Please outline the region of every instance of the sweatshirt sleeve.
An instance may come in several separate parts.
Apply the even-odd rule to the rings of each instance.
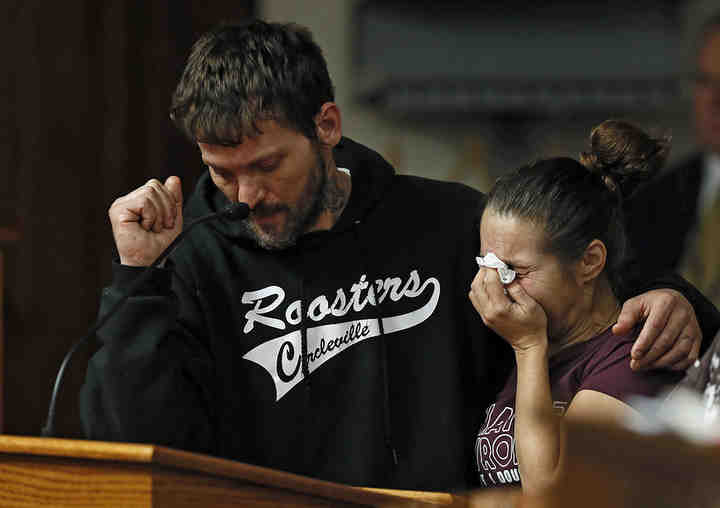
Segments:
[[[672,221],[666,224],[666,213],[671,205],[674,214],[695,216],[696,210],[687,203],[674,203],[674,198],[678,189],[692,184],[688,182],[685,172],[670,172],[658,178],[634,194],[624,205],[624,225],[627,240],[626,257],[621,270],[624,286],[622,300],[654,289],[667,288],[674,289],[682,293],[693,306],[703,334],[701,353],[706,350],[720,327],[720,311],[691,284],[672,271],[677,266],[682,252],[681,243],[682,236]],[[661,229],[660,224],[665,224],[665,230]]]
[[[172,274],[174,269],[170,263],[168,269],[155,269],[145,284],[135,292],[97,334],[102,346],[91,358],[80,394],[80,412],[84,433],[90,439],[150,443],[171,446],[199,452],[212,453],[216,451],[213,410],[214,363],[207,345],[199,335],[201,314],[190,291]],[[112,285],[104,290],[101,297],[100,316],[104,315],[123,295],[128,287],[143,270],[114,263]]]

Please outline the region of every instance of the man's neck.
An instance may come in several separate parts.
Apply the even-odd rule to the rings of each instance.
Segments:
[[[329,173],[328,177],[328,181],[323,194],[321,203],[322,211],[315,224],[309,231],[328,230],[332,228],[338,220],[349,201],[352,188],[352,180],[349,172],[339,170],[332,162],[332,168]]]

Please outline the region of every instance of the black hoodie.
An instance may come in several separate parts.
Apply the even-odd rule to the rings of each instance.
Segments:
[[[483,195],[467,186],[398,175],[379,155],[345,138],[334,153],[338,166],[350,169],[353,186],[349,204],[332,230],[304,234],[293,248],[275,252],[260,249],[239,235],[236,224],[220,221],[197,228],[173,254],[171,267],[157,270],[150,282],[98,334],[104,346],[91,360],[81,396],[81,415],[88,438],[163,444],[354,485],[431,490],[463,487],[469,477],[474,433],[481,420],[481,410],[490,402],[510,364],[509,349],[483,326],[467,297],[479,250],[477,215]],[[218,210],[228,203],[205,174],[185,208],[185,220]],[[113,284],[102,294],[101,315],[118,299],[140,270],[115,264]]]
[[[399,175],[377,154],[345,138],[334,153],[338,166],[350,169],[353,186],[349,204],[332,230],[304,234],[293,248],[275,252],[260,249],[239,235],[236,223],[218,221],[196,229],[174,253],[168,268],[160,269],[98,334],[103,346],[91,359],[80,400],[83,427],[88,438],[162,444],[353,485],[426,490],[446,490],[466,487],[473,477],[471,470],[474,434],[511,364],[510,348],[484,326],[467,298],[479,250],[477,214],[485,196],[464,185]],[[228,203],[205,174],[185,208],[186,219],[216,211]],[[140,270],[115,264],[113,284],[102,293],[101,315],[117,301]],[[662,281],[654,286],[674,286],[673,281]],[[717,310],[709,321],[717,328]]]

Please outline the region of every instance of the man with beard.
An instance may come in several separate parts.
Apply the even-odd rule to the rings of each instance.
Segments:
[[[112,285],[102,294],[101,315],[121,297],[128,286],[180,233],[184,220],[220,210],[232,202],[246,202],[252,211],[247,221],[216,220],[194,231],[98,335],[103,344],[90,363],[80,400],[84,429],[89,438],[163,444],[349,484],[425,490],[461,488],[471,480],[472,444],[485,407],[511,366],[509,352],[481,322],[467,298],[479,250],[476,219],[484,195],[463,185],[399,175],[376,153],[342,136],[341,117],[322,53],[307,31],[297,26],[257,22],[218,28],[203,36],[193,48],[172,100],[171,118],[198,147],[208,169],[184,208],[179,178],[151,182],[114,202],[109,212],[119,256]],[[638,350],[647,349],[643,362],[682,368],[696,358],[701,332],[687,300],[675,290],[659,289],[635,297],[626,304],[617,329],[629,329],[643,318],[647,319]],[[712,313],[703,322],[711,336],[719,321]]]

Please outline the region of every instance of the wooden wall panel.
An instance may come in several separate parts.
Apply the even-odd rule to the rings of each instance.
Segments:
[[[105,212],[113,199],[144,183],[148,178],[179,174],[188,187],[202,169],[194,149],[176,133],[167,116],[170,95],[198,27],[225,18],[251,15],[254,2],[215,1],[210,9],[201,8],[204,2],[185,0],[98,2],[91,0],[51,2],[31,1],[7,1],[7,16],[0,16],[0,31],[5,35],[0,55],[10,66],[10,73],[0,73],[0,126],[0,155],[6,166],[0,177],[0,227],[19,228],[20,241],[5,249],[6,284],[5,405],[5,433],[38,435],[45,418],[55,373],[71,344],[84,334],[95,318],[100,290],[109,281],[112,238]],[[57,427],[62,436],[80,436],[77,396],[92,347],[87,347],[73,360],[59,401]]]

